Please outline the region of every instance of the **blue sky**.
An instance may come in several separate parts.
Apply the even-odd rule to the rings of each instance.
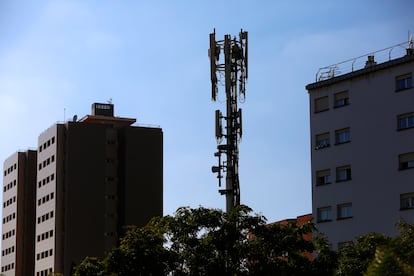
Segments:
[[[211,101],[210,70],[208,56],[209,34],[216,27],[217,39],[223,38],[224,34],[237,35],[241,28],[249,32],[249,79],[247,85],[246,102],[239,105],[243,110],[243,139],[240,145],[240,169],[241,201],[267,217],[269,221],[291,218],[311,212],[311,189],[309,115],[309,104],[305,85],[314,81],[318,68],[391,46],[408,40],[408,31],[414,32],[414,2],[410,0],[383,1],[265,1],[182,1],[105,1],[59,1],[4,1],[0,2],[0,123],[1,127],[0,160],[4,160],[18,150],[37,146],[37,137],[44,130],[58,121],[88,114],[92,103],[113,100],[116,115],[137,118],[139,124],[160,125],[164,132],[164,214],[171,214],[180,206],[225,208],[225,198],[219,195],[217,180],[209,168],[217,162],[213,155],[216,149],[214,133],[214,110],[225,106]],[[218,97],[224,102],[223,89]]]

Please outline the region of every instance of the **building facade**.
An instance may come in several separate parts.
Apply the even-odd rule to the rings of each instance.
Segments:
[[[143,226],[153,217],[163,215],[163,134],[161,128],[134,126],[136,119],[119,117],[114,116],[114,105],[94,103],[92,107],[92,114],[78,120],[75,116],[72,121],[55,124],[39,135],[38,142],[38,149],[25,154],[17,153],[4,162],[3,212],[2,273],[6,275],[26,275],[45,276],[52,272],[71,276],[73,267],[87,256],[103,257],[117,245],[118,239],[124,233],[124,226],[131,225]],[[30,156],[30,167],[23,162],[25,155]],[[18,274],[18,270],[22,266],[31,269]],[[31,262],[21,258],[31,255]],[[22,245],[27,247],[27,251],[19,250]],[[32,204],[28,209],[26,204]]]
[[[4,161],[3,172],[3,207],[2,230],[2,242],[1,275],[17,275],[15,276],[33,275],[34,271],[34,252],[35,212],[36,158],[37,152],[32,150],[24,152],[17,152]]]
[[[162,216],[163,184],[163,137],[161,128],[154,128],[131,126],[137,120],[130,118],[114,117],[113,104],[92,104],[92,114],[65,124],[55,124],[40,135],[38,140],[37,207],[35,276],[43,276],[53,271],[70,275],[72,268],[86,256],[102,257],[114,247],[125,225],[133,225],[144,226],[153,216]]]
[[[369,56],[364,68],[343,75],[335,76],[307,85],[310,101],[311,166],[312,172],[312,211],[318,230],[326,234],[335,248],[346,242],[354,240],[356,236],[373,232],[377,232],[392,236],[398,234],[395,224],[402,219],[414,224],[414,104],[414,89],[413,85],[414,61],[413,49],[408,49],[404,56],[381,63],[376,63],[373,56]]]

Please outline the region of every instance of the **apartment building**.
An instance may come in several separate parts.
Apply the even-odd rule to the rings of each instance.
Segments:
[[[374,232],[384,233],[392,236],[398,233],[395,224],[402,219],[414,224],[414,89],[413,85],[414,63],[414,54],[411,43],[402,56],[397,58],[391,58],[384,62],[375,62],[375,55],[366,56],[365,66],[358,70],[352,69],[349,73],[343,74],[335,72],[337,65],[327,69],[326,74],[320,74],[316,82],[306,86],[310,100],[310,125],[312,188],[312,212],[318,230],[326,234],[335,248],[340,247],[341,243],[352,241],[356,236]]]
[[[41,134],[38,140],[37,177],[36,218],[35,276],[42,276],[54,271],[70,276],[72,268],[86,256],[102,257],[114,247],[125,225],[133,225],[144,226],[153,216],[162,216],[163,204],[163,139],[162,130],[157,127],[145,127],[133,126],[137,119],[114,116],[114,105],[95,103],[92,107],[92,114],[63,124],[55,124]]]
[[[3,207],[2,230],[2,240],[1,275],[14,275],[18,276],[33,275],[34,271],[34,253],[35,213],[36,165],[36,159],[37,151],[29,150],[25,152],[17,152],[4,161],[3,170]]]
[[[39,135],[37,151],[19,152],[13,155],[4,162],[3,195],[2,253],[1,264],[2,275],[25,275],[45,276],[52,272],[71,276],[73,267],[87,256],[104,257],[117,243],[119,237],[123,235],[125,225],[145,226],[152,217],[163,215],[163,135],[161,127],[135,126],[136,118],[114,117],[114,104],[93,103],[91,113],[78,120],[76,115],[71,121],[55,124]]]

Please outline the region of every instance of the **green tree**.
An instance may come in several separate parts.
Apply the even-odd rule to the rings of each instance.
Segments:
[[[301,272],[310,270],[310,261],[303,253],[313,251],[313,246],[312,242],[304,239],[303,236],[313,230],[312,224],[308,224],[304,226],[298,226],[294,223],[289,223],[285,225],[281,224],[272,224],[260,227],[252,231],[254,237],[251,241],[252,244],[249,268],[250,272],[254,275],[299,275]]]
[[[377,246],[385,246],[389,244],[390,238],[382,234],[376,233],[372,233],[357,237],[354,242],[350,242],[344,245],[340,250],[340,254],[338,271],[337,275],[354,276],[363,275],[374,258]]]
[[[324,237],[316,237],[313,241],[305,237],[316,229],[312,223],[299,226],[294,223],[267,225],[265,217],[252,213],[251,208],[241,205],[228,214],[220,210],[200,207],[195,209],[184,207],[178,209],[173,216],[154,218],[144,228],[129,227],[119,246],[115,248],[101,261],[95,258],[86,258],[80,265],[75,268],[75,275],[81,276],[94,275],[180,275],[329,275],[336,267],[336,256]],[[312,262],[307,255],[314,251],[318,254]]]
[[[105,267],[104,262],[95,257],[86,257],[79,265],[75,267],[73,275],[76,276],[95,276],[106,275],[105,272]],[[56,274],[52,274],[56,276],[58,275]]]
[[[230,275],[241,275],[247,271],[246,268],[249,244],[248,237],[248,233],[257,226],[265,224],[265,218],[257,215],[251,215],[252,210],[246,206],[239,206],[228,214],[216,209],[209,209],[201,207],[196,209],[185,207],[179,208],[173,217],[165,217],[154,220],[149,224],[156,225],[161,229],[162,228],[167,238],[167,245],[175,259],[175,265],[172,272],[176,275],[210,275],[216,273]]]
[[[141,275],[164,275],[168,270],[170,255],[168,250],[164,246],[164,238],[162,233],[150,226],[139,228],[135,226],[130,226],[124,237],[120,240],[120,246],[112,250],[108,255],[105,260],[106,273],[117,273],[118,276]]]
[[[409,224],[404,221],[400,221],[397,225],[400,233],[400,235],[390,239],[390,241],[387,245],[379,246],[376,249],[375,255],[367,270],[365,275],[370,276],[375,276],[379,275],[383,276],[392,275],[414,275],[414,225]]]
[[[375,255],[371,263],[368,267],[366,273],[363,275],[370,276],[396,276],[400,275],[402,276],[407,275],[405,276],[413,275],[412,273],[408,274],[404,272],[404,269],[408,268],[399,258],[392,249],[390,245],[386,246],[378,246],[376,249]]]
[[[393,247],[396,254],[400,257],[403,262],[412,267],[414,267],[414,224],[410,224],[405,221],[401,220],[397,224],[398,229],[400,233],[400,235],[394,238],[394,245]]]
[[[177,259],[177,265],[173,271],[175,275],[211,275],[215,274],[236,275],[312,275],[331,275],[336,268],[337,256],[331,249],[325,238],[321,237],[317,239],[318,243],[314,245],[312,241],[305,238],[306,234],[312,233],[315,229],[314,225],[310,223],[300,226],[295,223],[266,225],[266,220],[263,216],[252,214],[252,210],[246,206],[239,206],[228,214],[218,210],[202,208],[195,209],[185,208],[179,208],[173,217],[158,219],[157,224],[162,226],[167,234],[170,247]],[[313,263],[305,254],[314,251],[316,248],[318,255]]]
[[[206,237],[206,241],[211,245],[213,250],[216,254],[215,263],[218,264],[217,269],[223,271],[228,275],[242,275],[247,274],[250,262],[250,253],[253,248],[252,238],[249,239],[249,235],[254,234],[254,230],[264,227],[266,223],[265,217],[256,214],[252,215],[252,209],[242,205],[237,207],[230,213],[223,213],[223,219],[220,227],[209,233]]]
[[[294,222],[289,222],[286,224],[272,224],[258,227],[252,231],[254,237],[251,241],[249,269],[249,275],[332,275],[337,267],[337,254],[332,249],[326,238],[320,234],[316,234],[310,240],[307,236],[316,231],[314,224],[309,222],[303,225],[298,225]],[[310,253],[315,253],[315,257],[312,261],[309,257]]]
[[[331,244],[328,242],[327,237],[322,234],[317,234],[313,236],[312,241],[315,247],[314,254],[315,258],[312,262],[312,269],[309,275],[328,276],[334,275],[338,267],[339,261],[339,256],[338,252],[332,250]]]

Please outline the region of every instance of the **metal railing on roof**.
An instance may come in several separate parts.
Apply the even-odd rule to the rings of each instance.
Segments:
[[[410,41],[397,44],[396,45],[379,50],[360,56],[343,61],[342,62],[319,68],[316,74],[316,82],[325,80],[345,74],[353,72],[357,70],[365,68],[367,61],[369,62],[370,58],[368,57],[373,57],[372,62],[377,63],[381,63],[389,61],[398,58],[403,57],[406,53],[406,48],[413,48],[413,43],[412,39],[408,40]]]

